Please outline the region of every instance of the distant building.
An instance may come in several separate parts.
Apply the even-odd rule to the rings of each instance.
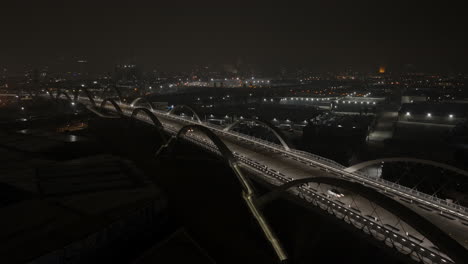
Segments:
[[[119,83],[136,83],[141,80],[142,74],[141,70],[136,65],[132,64],[121,64],[123,65],[118,65],[115,67],[114,74],[114,80]]]
[[[386,67],[384,66],[380,66],[379,68],[379,72],[380,74],[384,74],[386,71]]]
[[[401,97],[401,104],[414,103],[426,102],[427,100],[427,96],[423,95],[405,95]]]

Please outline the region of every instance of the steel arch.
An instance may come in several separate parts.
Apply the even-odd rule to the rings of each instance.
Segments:
[[[271,124],[266,121],[261,121],[257,119],[242,119],[236,121],[225,128],[222,130],[226,131],[230,131],[231,129],[239,124],[246,122],[253,122],[258,123],[264,125],[271,130],[280,142],[283,147],[286,151],[290,151],[291,149],[289,145],[288,145],[281,132],[275,127]]]
[[[112,85],[111,87],[114,89],[117,94],[118,97],[121,103],[122,102],[124,101],[120,90],[118,89],[117,85]]]
[[[206,127],[196,124],[183,126],[178,132],[175,137],[172,137],[170,141],[164,146],[161,148],[167,148],[172,140],[178,141],[190,130],[195,129],[201,132],[209,138],[218,149],[223,159],[233,171],[242,186],[242,196],[248,207],[252,215],[258,223],[268,241],[274,250],[277,256],[282,263],[286,262],[288,258],[287,255],[275,233],[274,233],[260,210],[257,205],[255,191],[249,178],[244,175],[240,169],[238,161],[231,151],[221,140],[216,134]]]
[[[135,106],[135,104],[142,100],[146,102],[150,107],[151,110],[153,110],[153,106],[152,106],[151,102],[144,97],[139,97],[137,98],[131,102],[130,106],[133,107]]]
[[[109,102],[110,103],[114,106],[115,110],[117,111],[120,116],[122,116],[124,115],[122,110],[118,104],[112,99],[111,98],[107,98],[103,100],[100,105],[101,110],[103,110],[105,105]]]
[[[185,108],[191,111],[196,118],[198,122],[198,123],[202,124],[203,123],[196,112],[189,106],[185,105],[178,105],[176,106],[168,112],[168,115],[170,115],[174,113],[176,109],[181,109]]]
[[[55,99],[53,95],[53,94],[49,88],[46,88],[46,94],[48,94],[50,98],[50,99],[54,100]]]
[[[466,171],[450,165],[429,160],[425,160],[421,159],[405,157],[397,157],[393,158],[385,158],[367,161],[356,164],[349,167],[344,170],[351,173],[355,172],[373,165],[379,164],[382,162],[408,162],[420,164],[429,165],[436,167],[442,168],[468,177],[468,172]]]
[[[76,102],[77,102],[80,92],[80,91],[84,91],[86,95],[92,104],[93,107],[96,107],[96,104],[93,95],[87,88],[83,87],[78,89],[77,89],[75,93],[74,92],[74,97],[73,101]]]
[[[146,108],[135,108],[132,112],[131,116],[130,117],[131,120],[135,120],[137,115],[141,112],[145,113],[151,120],[156,128],[159,134],[163,141],[163,145],[167,143],[167,139],[165,134],[164,132],[164,128],[162,124],[159,120],[151,111]]]
[[[64,91],[62,90],[60,90],[56,95],[55,99],[57,100],[59,99],[61,95],[65,95],[66,98],[71,102],[73,102],[72,98]]]
[[[262,207],[278,198],[282,195],[286,193],[288,189],[312,182],[327,184],[343,188],[354,192],[369,200],[374,202],[394,215],[398,216],[405,222],[425,237],[430,238],[430,241],[444,252],[448,254],[451,259],[458,263],[468,263],[468,251],[461,245],[442,230],[436,226],[431,222],[409,208],[385,195],[371,188],[365,186],[359,183],[353,182],[338,178],[322,177],[310,177],[291,181],[275,188],[274,190],[258,198],[258,205]]]
[[[55,99],[52,92],[49,88],[46,88],[46,94],[48,94],[50,98],[50,99],[54,100]]]

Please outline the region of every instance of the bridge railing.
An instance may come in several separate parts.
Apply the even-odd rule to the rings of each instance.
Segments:
[[[234,131],[225,132],[221,126],[209,124],[208,127],[214,128],[217,132],[231,136],[246,139],[268,145],[276,150],[287,154],[291,152],[312,160],[322,163],[340,171],[334,173],[340,176],[350,176],[359,180],[364,180],[379,183],[383,189],[395,189],[406,194],[410,194],[435,203],[455,210],[468,215],[468,208],[456,204],[450,203],[438,197],[426,194],[416,190],[395,183],[381,178],[370,176],[366,174],[358,172],[349,173],[343,171],[346,167],[336,162],[317,155],[302,151],[296,150],[287,151],[283,149],[281,145]],[[174,116],[170,116],[171,119],[191,122],[190,120]]]
[[[289,151],[284,150],[281,145],[268,141],[233,131],[224,131],[223,127],[213,124],[204,122],[203,125],[204,125],[215,130],[215,132],[229,136],[233,136],[241,139],[245,139],[268,146],[277,151],[291,156],[297,159],[301,159],[305,162],[313,161],[316,166],[327,167],[331,169],[330,172],[338,176],[351,177],[359,181],[364,181],[368,183],[372,183],[376,184],[381,188],[385,190],[396,191],[414,196],[439,205],[444,209],[449,208],[458,212],[452,212],[459,216],[467,218],[468,210],[466,207],[452,203],[448,203],[447,201],[435,196],[429,195],[416,190],[377,177],[373,177],[363,173],[357,172],[350,173],[348,172],[344,172],[345,166],[333,161],[314,154],[294,149]],[[188,123],[198,124],[198,122],[185,118],[167,114],[167,112],[159,110],[152,110],[154,113],[163,115],[167,118],[178,121],[182,121]],[[122,110],[127,114],[131,114],[132,111],[125,109],[133,109],[125,104],[121,105],[126,107]],[[430,206],[434,206],[431,203]]]
[[[385,232],[390,232],[404,241],[409,240],[408,244],[419,244],[419,250],[427,250],[435,256],[434,254],[438,255],[442,259],[444,263],[452,263],[446,254],[439,251],[434,251],[430,245],[422,245],[419,241],[407,236],[409,235],[395,232],[376,220],[375,221],[367,218],[356,216],[356,218],[350,217],[354,214],[358,215],[355,211],[348,215],[348,218],[357,229],[364,226],[368,228],[369,232],[374,231],[373,234],[378,236],[376,239],[380,239],[386,240]],[[302,186],[298,186],[289,190],[290,193],[298,197],[314,204],[320,203],[324,206],[319,206],[324,210],[326,203],[335,205],[331,207],[334,211],[338,208],[348,212],[349,210],[325,196],[319,193],[308,185],[304,185]],[[275,185],[281,185],[293,180],[277,172],[269,170],[266,168],[239,154],[234,152],[234,154],[238,160],[250,167],[255,169],[263,174],[269,176],[265,179]],[[193,135],[185,138],[190,142],[215,154],[220,154],[215,145],[196,135]],[[410,254],[411,250],[398,242],[392,239],[391,245],[397,248],[397,250],[405,254]],[[359,219],[365,219],[364,221],[373,222],[368,226]],[[416,259],[419,259],[418,255],[416,253]],[[380,236],[377,235],[380,231]],[[367,229],[361,229],[364,231]],[[363,216],[361,213],[358,214]]]

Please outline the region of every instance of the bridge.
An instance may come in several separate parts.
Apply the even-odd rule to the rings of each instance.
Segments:
[[[107,118],[129,118],[153,125],[162,132],[170,136],[154,155],[158,155],[178,140],[183,139],[204,149],[224,157],[244,187],[244,199],[281,261],[287,261],[287,253],[261,213],[261,207],[283,194],[292,197],[306,206],[313,207],[363,233],[373,242],[380,243],[413,261],[423,263],[468,263],[468,208],[448,200],[442,199],[432,194],[422,192],[379,177],[373,177],[359,171],[365,167],[381,161],[375,161],[348,168],[334,161],[310,153],[297,150],[289,146],[279,133],[274,132],[280,144],[274,143],[246,135],[235,131],[235,126],[241,123],[252,122],[276,131],[270,124],[251,120],[244,120],[225,127],[203,122],[194,110],[186,106],[178,106],[168,112],[153,109],[147,99],[136,99],[130,104],[117,100],[95,97],[86,92],[87,97],[76,96],[73,100],[63,91],[56,94],[57,99],[62,98],[70,101],[74,104],[79,102],[98,115]],[[250,184],[251,180],[261,181],[273,187],[273,191],[262,196],[255,193]],[[435,162],[429,162],[429,165],[451,169],[465,175],[465,171]],[[400,158],[386,160],[387,162],[400,161]],[[408,160],[418,162],[422,160]],[[181,115],[176,113],[184,111]]]

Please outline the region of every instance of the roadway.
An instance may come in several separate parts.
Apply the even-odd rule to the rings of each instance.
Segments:
[[[309,177],[333,177],[352,176],[339,169],[307,159],[296,153],[291,154],[279,148],[280,146],[272,147],[247,137],[240,137],[230,132],[225,132],[215,126],[202,124],[212,129],[228,147],[234,152],[241,162],[241,167],[250,174],[256,175],[271,183],[278,185],[291,180]],[[345,195],[341,198],[331,197],[327,193],[331,186],[312,184],[300,188],[303,196],[314,196],[316,201],[323,199],[335,206],[335,215],[340,214],[340,211],[352,212],[354,209],[354,215],[350,221],[358,224],[371,223],[376,228],[368,228],[369,233],[375,233],[374,237],[390,233],[398,240],[398,244],[402,246],[400,251],[406,249],[416,249],[417,257],[426,258],[435,263],[444,263],[450,261],[446,255],[439,252],[435,246],[410,226],[400,221],[398,217],[392,214],[383,208],[377,206],[367,199],[344,190],[339,190]],[[468,223],[468,216],[459,213],[456,218],[449,214],[440,214],[446,208],[440,208],[422,200],[417,197],[410,199],[411,195],[400,192],[395,192],[395,200],[424,217],[443,230],[462,245],[468,249],[468,226],[462,223]],[[169,115],[160,111],[153,111],[168,132],[173,133],[188,124],[199,124],[197,122],[176,116]],[[188,138],[210,148],[208,138],[195,132],[189,133]],[[132,113],[132,106],[121,104],[124,114],[128,116]],[[149,123],[148,118],[141,115],[136,118]],[[395,246],[395,240],[390,243]]]
[[[321,169],[310,163],[305,163],[293,157],[283,155],[283,153],[253,144],[247,140],[240,141],[222,134],[217,134],[230,150],[249,159],[260,166],[266,166],[265,169],[275,172],[280,175],[288,176],[292,179],[299,179],[309,177],[336,177],[335,175]],[[462,224],[453,224],[454,220],[451,221],[444,217],[440,216],[439,211],[428,211],[426,207],[424,209],[416,203],[408,203],[406,199],[396,199],[401,203],[429,219],[440,228],[453,236],[461,244],[468,249],[468,228]],[[344,204],[360,204],[359,210],[370,215],[374,208],[368,206],[368,200],[361,197],[354,197],[354,203],[348,199],[349,195],[346,195],[341,199]],[[178,130],[187,124],[181,124],[163,115],[158,115],[159,120],[165,125],[168,125]],[[395,217],[391,217],[388,212],[380,212],[379,222],[392,225],[396,222]],[[414,236],[423,239],[421,235],[411,227],[405,225],[401,230],[406,235],[405,230]]]

